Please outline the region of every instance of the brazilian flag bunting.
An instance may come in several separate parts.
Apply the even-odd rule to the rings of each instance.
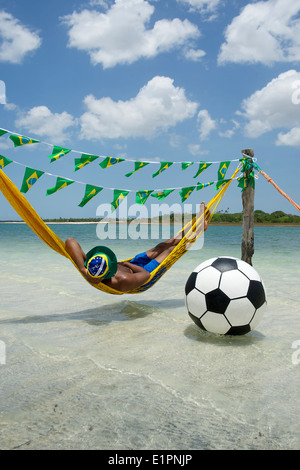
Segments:
[[[107,168],[116,164],[124,161],[124,159],[120,158],[111,157],[107,157],[98,165],[103,168]]]
[[[137,171],[149,164],[149,162],[135,162],[134,166],[134,170],[124,175],[127,177],[129,177]]]
[[[75,182],[74,181],[60,177],[57,177],[56,183],[54,187],[47,190],[46,194],[47,196],[52,194],[65,187],[66,187],[71,184]]]
[[[159,170],[152,175],[153,178],[157,176],[170,167],[173,163],[174,162],[161,162],[161,165]]]
[[[24,193],[26,193],[37,181],[44,173],[43,171],[38,170],[28,167],[26,167],[25,172],[23,179],[22,185],[20,191]]]
[[[11,160],[6,157],[0,155],[0,169],[2,169],[9,164],[12,163],[12,160]]]
[[[90,163],[99,158],[98,156],[95,156],[87,154],[82,154],[80,158],[76,158],[75,161],[75,168],[74,172],[78,170],[83,168],[86,165]]]
[[[70,152],[72,151],[70,149],[62,148],[63,147],[54,146],[53,149],[52,154],[48,156],[50,158],[50,162],[52,162],[56,161]]]
[[[197,183],[197,189],[196,187],[197,191],[198,191],[209,186],[214,184],[214,182],[209,182],[207,183]]]
[[[210,166],[212,165],[212,163],[202,162],[199,165],[199,166],[198,170],[194,177],[195,179],[198,176],[205,170]]]
[[[156,198],[160,200],[163,200],[170,194],[174,191],[174,189],[171,189],[167,190],[159,191],[153,194],[151,194],[151,196]]]
[[[117,209],[121,203],[126,197],[128,195],[129,191],[123,190],[114,189],[114,198],[111,204],[113,208],[113,210]]]
[[[103,190],[103,189],[104,188],[95,186],[88,184],[87,184],[85,189],[85,193],[84,196],[82,200],[78,206],[81,207],[82,207],[86,204],[95,196]]]
[[[229,167],[230,163],[230,161],[225,161],[220,163],[218,171],[218,181],[221,180],[223,180]]]
[[[141,190],[136,193],[136,203],[139,204],[144,204],[150,195],[153,191],[154,190]]]
[[[189,196],[191,195],[195,188],[195,186],[190,186],[192,187],[188,187],[182,188],[179,192],[179,193],[181,197],[182,202],[183,202],[188,199]]]
[[[220,189],[227,184],[230,180],[231,179],[222,179],[224,180],[220,180],[216,183],[215,190],[216,191]]]
[[[181,166],[182,168],[182,170],[184,170],[190,166],[194,164],[194,162],[182,162]]]
[[[1,136],[7,133],[8,132],[3,129],[0,129],[0,136]]]
[[[15,147],[16,147],[28,144],[39,143],[40,141],[29,138],[24,136],[15,135],[11,134],[13,135],[10,135],[10,138],[13,142]]]

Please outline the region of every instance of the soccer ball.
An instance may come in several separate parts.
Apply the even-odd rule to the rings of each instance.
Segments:
[[[185,288],[185,301],[188,312],[192,320],[202,329],[213,333],[225,335],[242,335],[248,333],[256,327],[262,318],[267,304],[264,286],[261,278],[254,268],[240,259],[229,257],[218,257],[207,260],[196,267],[187,280]]]

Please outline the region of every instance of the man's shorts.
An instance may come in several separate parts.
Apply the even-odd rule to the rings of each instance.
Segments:
[[[131,260],[129,262],[132,264],[143,267],[144,269],[150,273],[159,266],[159,264],[157,260],[149,258],[145,251],[144,252],[137,255]]]

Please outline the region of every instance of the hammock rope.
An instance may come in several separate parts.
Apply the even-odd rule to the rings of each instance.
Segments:
[[[266,174],[263,170],[260,170],[258,174],[261,174],[267,179],[268,183],[272,184],[278,191],[278,192],[286,198],[300,213],[300,206],[295,202],[282,190],[279,187],[271,178],[270,176]]]
[[[220,189],[211,201],[207,203],[205,212],[197,215],[180,230],[176,236],[181,236],[181,240],[163,262],[150,274],[150,278],[141,286],[132,290],[125,292],[118,291],[103,283],[96,284],[88,283],[92,286],[106,293],[116,295],[141,293],[147,290],[155,284],[182,255],[186,253],[194,242],[200,237],[203,232],[204,226],[204,218],[209,222],[211,218],[225,194],[229,186],[240,170],[240,164],[232,176]],[[47,225],[36,212],[25,197],[4,172],[0,169],[0,189],[10,204],[23,220],[43,242],[60,255],[69,259],[80,273],[80,271],[76,264],[65,248],[65,244]],[[131,258],[125,261],[130,261]]]

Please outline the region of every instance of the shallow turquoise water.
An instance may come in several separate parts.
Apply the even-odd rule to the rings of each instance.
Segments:
[[[205,236],[203,248],[186,254],[150,291],[136,295],[111,296],[100,292],[88,285],[69,262],[49,249],[23,224],[0,224],[1,247],[0,268],[0,339],[6,347],[5,363],[0,364],[0,449],[173,449],[300,449],[299,411],[300,355],[292,346],[300,339],[299,319],[300,311],[299,276],[299,227],[257,227],[255,231],[255,254],[252,262],[264,281],[268,299],[268,310],[255,331],[241,337],[225,337],[203,332],[191,322],[184,305],[184,285],[191,271],[204,260],[223,255],[240,257],[241,227],[210,227]],[[95,225],[54,225],[50,227],[63,239],[73,235],[86,250],[99,243]],[[108,241],[121,260],[149,248],[159,240],[116,240]]]

